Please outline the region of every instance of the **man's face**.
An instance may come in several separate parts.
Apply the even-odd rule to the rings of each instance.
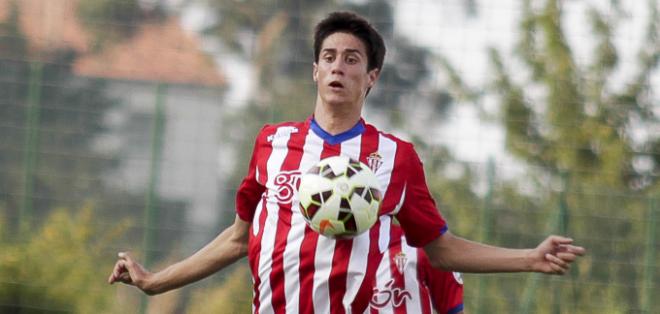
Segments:
[[[318,93],[324,104],[335,105],[347,104],[352,105],[362,105],[367,89],[373,86],[378,76],[378,69],[367,71],[368,59],[365,46],[361,40],[351,34],[338,32],[330,35],[323,41],[318,61],[314,63],[313,76],[318,88]]]

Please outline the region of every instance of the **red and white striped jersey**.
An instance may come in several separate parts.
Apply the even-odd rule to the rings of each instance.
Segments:
[[[370,313],[375,314],[391,313],[396,314],[432,314],[434,309],[440,314],[454,314],[463,311],[463,287],[461,275],[457,273],[434,269],[431,264],[423,249],[411,247],[407,244],[401,228],[393,224],[390,230],[391,240],[389,248],[385,253],[377,271],[376,282],[370,304]]]
[[[369,307],[374,279],[382,254],[388,247],[392,216],[397,217],[412,245],[423,246],[442,234],[446,229],[445,222],[438,212],[426,185],[422,164],[412,145],[393,136],[381,132],[361,120],[351,130],[337,135],[327,134],[311,117],[305,121],[265,126],[258,134],[248,172],[237,192],[237,214],[242,220],[251,222],[248,257],[254,284],[253,313],[362,313]],[[370,230],[352,239],[336,240],[319,235],[307,226],[300,211],[296,193],[301,175],[320,160],[334,155],[344,155],[369,165],[378,178],[383,194],[378,220]]]

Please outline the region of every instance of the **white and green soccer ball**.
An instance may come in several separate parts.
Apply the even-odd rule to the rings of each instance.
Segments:
[[[306,173],[302,175],[298,191],[301,212],[309,226],[318,233],[331,238],[351,238],[364,232],[375,224],[382,198],[379,183],[375,175],[367,165],[344,156],[336,156],[322,159]]]

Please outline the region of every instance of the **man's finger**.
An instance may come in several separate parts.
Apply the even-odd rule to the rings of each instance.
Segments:
[[[567,267],[563,267],[557,264],[553,263],[551,263],[550,266],[552,270],[552,274],[556,274],[561,275],[565,273],[568,269]]]
[[[125,266],[125,261],[121,260],[117,261],[113,270],[113,274],[116,276],[117,276],[121,273],[127,271],[126,264]]]
[[[581,256],[585,254],[586,250],[583,247],[571,245],[560,245],[559,248],[559,252],[566,252]]]
[[[563,253],[559,252],[561,253],[557,253],[557,257],[566,262],[568,262],[570,263],[576,260],[577,256],[575,254],[571,253]]]
[[[562,268],[558,265],[553,263],[549,263],[550,270],[547,272],[550,274],[560,274],[562,270]]]
[[[118,276],[118,281],[128,284],[130,284],[132,283],[132,279],[128,273],[126,272],[123,273],[119,275],[121,276]]]
[[[545,256],[547,260],[553,264],[555,264],[563,268],[565,268],[567,267],[567,263],[562,259],[554,255],[550,254],[546,254]]]
[[[560,245],[565,245],[570,244],[574,241],[572,240],[574,239],[561,236],[551,236],[551,240],[553,244]]]
[[[108,280],[110,284],[116,282],[118,277],[123,273],[127,273],[128,271],[125,264],[126,262],[123,260],[118,260],[115,264],[115,265]]]

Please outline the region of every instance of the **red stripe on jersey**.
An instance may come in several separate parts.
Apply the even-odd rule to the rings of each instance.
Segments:
[[[344,240],[337,240],[335,246],[330,274],[328,280],[328,287],[330,295],[330,312],[334,314],[341,314],[345,313],[342,302],[343,297],[346,291],[346,274],[350,257],[353,240],[349,239]],[[322,159],[341,154],[341,145],[339,144],[332,145],[325,143],[323,152],[320,159]]]
[[[403,164],[406,157],[402,152],[404,151],[398,141],[394,141],[396,144],[396,150],[394,160],[394,165],[391,174],[389,184],[382,201],[380,214],[390,214],[400,202],[400,201],[403,196],[403,190],[405,186],[405,182],[400,181],[407,176],[405,168],[400,166]]]
[[[432,314],[430,292],[429,288],[424,284],[425,280],[425,267],[421,264],[425,256],[422,249],[417,249],[417,273],[417,281],[420,301],[422,306],[422,314]]]
[[[285,290],[284,267],[283,259],[285,250],[287,243],[287,238],[291,227],[292,207],[290,202],[287,207],[284,203],[280,205],[278,222],[275,236],[274,249],[272,255],[272,260],[270,278],[270,282],[272,294],[272,305],[275,313],[285,313],[286,301]],[[292,134],[287,144],[288,148],[287,155],[279,171],[289,171],[299,169],[303,153],[302,149],[295,149],[298,147],[303,147],[308,129],[298,126],[299,130],[303,129],[300,133]]]
[[[253,218],[248,243],[248,259],[253,277],[254,282],[253,286],[254,294],[253,303],[255,310],[255,314],[259,313],[260,299],[259,287],[261,283],[261,279],[257,276],[260,257],[261,245],[261,241],[263,236],[265,223],[267,217],[266,200],[263,195],[259,198],[262,202],[262,206],[257,222],[258,233],[255,235],[253,231],[255,227],[255,222]],[[254,175],[254,180],[244,180],[248,184],[262,186],[262,195],[265,188],[258,182],[267,182],[267,170],[255,168],[260,164],[258,160],[262,158],[268,159],[272,151],[271,145],[263,145],[264,137],[257,140],[248,172]],[[252,187],[246,186],[245,188],[252,191],[256,191],[256,187]],[[256,148],[263,144],[262,149]],[[253,206],[256,210],[257,203]],[[260,135],[264,133],[262,131]]]
[[[380,223],[381,225],[380,219],[378,219],[373,227],[369,229],[370,247],[368,254],[367,270],[366,271],[365,277],[353,302],[351,308],[352,313],[364,313],[368,306],[373,294],[373,287],[375,282],[378,266],[382,257],[379,247]]]
[[[378,153],[379,136],[379,132],[371,125],[367,125],[362,137],[360,153],[360,161],[368,166],[370,162],[366,159],[373,153]]]
[[[422,250],[418,250],[420,258],[419,263],[420,263],[419,267],[425,269],[424,275],[425,279],[424,281],[428,287],[434,308],[440,313],[449,313],[454,309],[463,304],[463,285],[456,280],[453,272],[445,271],[433,268],[430,264],[428,257]]]
[[[300,313],[313,313],[313,303],[312,299],[314,266],[314,257],[318,240],[319,234],[317,233],[307,226],[305,230],[304,238],[301,245],[300,254],[299,276],[300,280],[300,288],[299,301]]]
[[[346,312],[343,306],[343,298],[346,290],[347,271],[352,249],[353,241],[352,239],[346,239],[342,240],[337,240],[335,247],[332,264],[332,268],[328,284],[330,293],[330,305],[331,313],[335,313],[342,314]]]
[[[236,195],[236,207],[237,215],[244,221],[252,222],[254,218],[254,214],[258,203],[262,195],[266,188],[264,179],[266,171],[258,168],[261,163],[259,161],[270,156],[272,149],[266,143],[266,139],[262,136],[264,129],[268,126],[264,126],[255,140],[255,146],[248,168],[248,173],[240,185]],[[256,177],[259,173],[259,178]]]
[[[256,275],[258,272],[259,258],[260,260],[261,240],[263,235],[267,214],[266,203],[265,198],[262,202],[262,208],[258,223],[259,231],[256,235],[250,230],[248,249],[249,254],[248,259],[253,277],[254,282],[253,287],[254,294],[253,302],[255,310],[255,314],[259,313],[260,297],[259,288],[261,281],[260,277]],[[252,228],[254,228],[254,222]]]
[[[300,286],[299,303],[300,313],[314,313],[314,308],[312,294],[314,285],[315,261],[315,256],[319,235],[319,234],[307,226],[306,225],[304,238],[301,245],[300,252],[300,261],[299,270]],[[320,157],[322,159],[339,154],[339,150],[328,143],[324,142],[322,151]]]
[[[343,304],[343,299],[347,289],[347,276],[351,253],[354,244],[354,240],[339,240],[336,244],[333,259],[333,265],[329,282],[329,288],[331,296],[331,300],[330,304],[332,313],[346,313]],[[372,153],[377,153],[379,134],[375,128],[367,126],[360,140],[360,150],[358,159],[363,163],[368,164],[367,157]],[[378,244],[378,238],[374,238],[370,236],[370,245]],[[363,282],[370,282],[374,277],[368,277],[363,278]],[[352,312],[360,313],[365,310],[357,311],[352,308]],[[377,262],[375,265],[374,275],[377,268]],[[371,264],[367,260],[367,268]],[[369,298],[365,298],[368,306]],[[374,229],[379,230],[379,228],[373,227]],[[356,299],[360,298],[358,295]]]
[[[394,245],[390,245],[389,249],[390,269],[390,274],[393,281],[390,287],[401,288],[399,289],[394,289],[391,302],[395,314],[406,314],[406,302],[410,302],[409,292],[405,288],[405,281],[404,274],[398,268],[397,263],[392,260],[397,258],[397,255],[402,253],[401,240],[402,237],[401,232],[396,232],[396,228],[390,228],[390,237],[391,241],[396,241]]]

